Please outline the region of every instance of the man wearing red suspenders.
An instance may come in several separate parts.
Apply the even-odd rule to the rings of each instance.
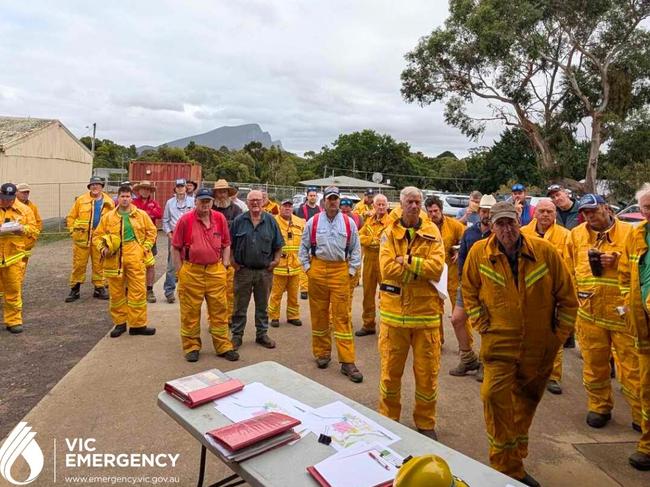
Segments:
[[[321,208],[318,204],[318,193],[316,187],[307,187],[306,200],[298,209],[294,211],[295,215],[301,218],[306,222],[316,214],[321,212]],[[308,280],[306,275],[301,269],[300,276],[300,298],[304,300],[308,299]]]

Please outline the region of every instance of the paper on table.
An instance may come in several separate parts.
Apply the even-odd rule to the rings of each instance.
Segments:
[[[314,409],[297,400],[276,391],[260,383],[255,382],[247,385],[240,391],[220,399],[214,401],[215,408],[233,422],[239,422],[269,412],[279,412],[288,415],[301,421],[301,424],[293,429],[303,437],[309,430],[315,429],[317,420],[310,414]]]
[[[436,289],[438,293],[440,298],[444,301],[449,297],[449,292],[447,284],[448,282],[448,274],[449,270],[446,262],[443,266],[443,269],[439,281],[430,280],[429,283],[433,285]]]
[[[349,448],[340,451],[314,466],[315,470],[324,478],[331,487],[372,487],[393,480],[397,474],[399,465],[403,463],[403,458],[397,453],[383,445],[374,443],[370,444],[362,441]]]
[[[376,443],[383,445],[388,445],[400,440],[401,438],[372,420],[340,401],[337,401],[313,410],[311,414],[319,421],[319,429],[311,429],[317,436],[323,432],[323,427],[328,427],[328,435],[332,437],[331,446],[338,450],[346,449],[359,442]]]

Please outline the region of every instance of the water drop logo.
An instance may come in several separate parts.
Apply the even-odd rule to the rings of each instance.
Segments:
[[[20,422],[12,431],[0,448],[0,474],[9,482],[15,485],[26,485],[34,481],[42,471],[44,463],[44,459],[42,451],[35,440],[36,432],[32,432],[32,428],[25,422]],[[28,478],[23,481],[16,480],[12,477],[11,470],[12,467],[19,456],[22,456],[30,470]]]

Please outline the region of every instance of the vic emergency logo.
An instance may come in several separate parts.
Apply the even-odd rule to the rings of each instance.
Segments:
[[[32,432],[32,428],[25,422],[20,422],[12,431],[0,448],[0,474],[6,480],[12,484],[17,485],[26,485],[34,481],[39,475],[43,469],[44,461],[43,453],[35,439],[36,432]],[[24,480],[17,480],[13,478],[11,471],[13,465],[21,455],[29,468],[29,476]]]

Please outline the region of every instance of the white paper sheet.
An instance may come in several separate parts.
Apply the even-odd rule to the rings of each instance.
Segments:
[[[430,280],[429,283],[434,286],[438,293],[440,298],[444,301],[449,297],[448,282],[448,273],[449,271],[446,262],[443,266],[443,268],[440,279],[439,281]]]

